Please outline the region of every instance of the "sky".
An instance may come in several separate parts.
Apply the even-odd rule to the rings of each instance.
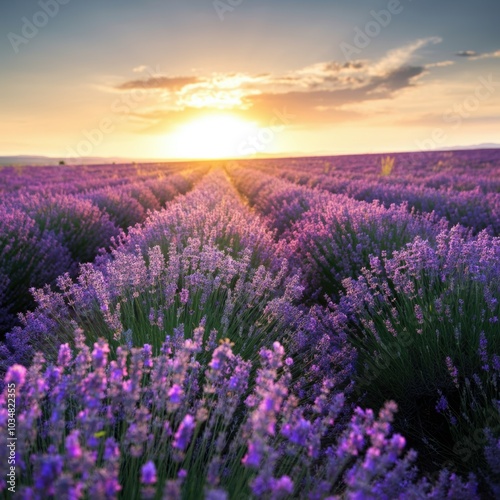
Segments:
[[[0,6],[0,155],[44,155],[67,159],[92,156],[172,159],[303,155],[428,150],[500,142],[500,2],[494,0],[106,0],[4,0]]]

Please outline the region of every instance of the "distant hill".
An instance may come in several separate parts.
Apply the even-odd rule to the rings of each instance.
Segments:
[[[58,165],[62,160],[65,164],[80,165],[88,165],[118,163],[124,163],[139,162],[143,163],[150,162],[156,163],[165,162],[203,161],[194,159],[156,159],[146,158],[142,159],[134,158],[104,157],[84,157],[75,159],[59,158],[31,155],[21,155],[17,156],[0,156],[0,166],[24,166],[28,165],[41,166],[45,166]],[[386,151],[381,152],[377,151],[368,151],[360,153],[316,151],[312,153],[297,152],[283,153],[262,153],[242,158],[236,158],[236,160],[250,159],[263,159],[268,158],[272,159],[327,156],[339,156],[350,155],[390,153]],[[444,147],[434,151],[454,151],[488,149],[500,149],[500,144],[494,143],[484,143],[476,145]],[[415,151],[398,151],[400,153]],[[435,152],[430,150],[429,153]]]
[[[481,144],[469,146],[458,146],[446,148],[443,148],[443,150],[467,150],[488,149],[496,149],[500,148],[500,144],[492,143],[483,143]]]
[[[113,162],[120,163],[130,162],[134,160],[120,158],[84,157],[76,159],[59,158],[31,155],[20,155],[18,156],[0,156],[0,166],[46,166],[57,165],[62,161],[66,164],[108,164]]]

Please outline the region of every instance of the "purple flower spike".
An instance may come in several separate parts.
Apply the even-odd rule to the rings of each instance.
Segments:
[[[143,346],[144,366],[146,368],[152,368],[153,366],[153,357],[152,359],[153,353],[152,347],[150,344],[146,344]]]
[[[182,388],[177,384],[174,384],[170,390],[169,389],[168,395],[171,403],[175,404],[179,404],[182,402],[183,392]]]
[[[174,440],[172,446],[182,451],[184,451],[188,445],[195,427],[195,420],[193,416],[187,414],[184,418],[179,427],[174,437]]]
[[[108,344],[102,340],[94,344],[94,349],[92,355],[93,364],[95,368],[102,368],[106,367],[107,363],[107,357],[110,351]]]
[[[187,303],[189,299],[189,290],[185,289],[182,289],[180,293],[180,300],[182,304],[187,304]]]
[[[26,378],[27,369],[21,365],[16,364],[11,366],[6,374],[5,381],[7,384],[12,383],[16,384],[16,388],[20,389],[24,385]]]
[[[82,451],[79,440],[79,431],[72,431],[66,439],[65,447],[68,458],[74,460],[79,460],[82,456]]]
[[[71,360],[72,356],[71,350],[68,343],[64,344],[62,344],[59,349],[58,358],[58,365],[63,368],[67,366]]]
[[[141,467],[141,483],[145,485],[154,485],[157,481],[157,477],[156,468],[154,462],[150,461]]]
[[[242,460],[243,464],[248,467],[258,468],[262,459],[262,452],[261,447],[259,442],[255,442],[251,441],[248,446],[248,452]]]
[[[294,489],[294,484],[290,477],[285,475],[279,479],[275,480],[272,486],[273,491],[278,494],[282,494],[284,495],[288,494],[292,494]]]

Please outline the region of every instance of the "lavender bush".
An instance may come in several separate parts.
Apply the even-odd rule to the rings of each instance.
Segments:
[[[117,235],[117,229],[106,214],[101,213],[99,209],[90,202],[79,197],[66,195],[56,195],[47,198],[41,195],[19,198],[18,205],[36,221],[42,233],[49,231],[55,234],[64,246],[68,248],[75,262],[87,262],[93,260],[97,254],[99,248],[107,246],[112,236]]]
[[[390,431],[395,404],[388,404],[376,419],[371,410],[356,409],[348,428],[325,450],[321,445],[343,404],[342,394],[331,397],[328,383],[308,414],[298,406],[299,399],[288,389],[290,376],[287,367],[294,364],[277,341],[270,349],[259,349],[259,360],[254,366],[234,352],[229,341],[207,346],[203,341],[206,327],[202,323],[194,332],[192,339],[167,337],[158,356],[153,355],[151,345],[133,349],[119,347],[114,360],[109,360],[110,346],[101,339],[90,349],[81,330],[75,331],[75,351],[67,344],[61,345],[56,363],[46,365],[41,355],[37,355],[29,370],[20,365],[12,366],[6,376],[6,384],[15,384],[19,439],[16,452],[21,471],[19,495],[23,498],[44,498],[55,496],[66,498],[117,498],[120,493],[129,498],[290,498],[297,495],[323,499],[335,494],[351,499],[374,494],[378,497],[407,495],[413,498],[478,498],[473,477],[467,484],[445,470],[434,485],[425,479],[418,480],[411,464],[415,457],[413,452],[403,455],[405,438]],[[2,456],[6,454],[7,444],[4,433],[0,439]],[[5,422],[8,416],[6,409],[0,409],[0,421]],[[7,388],[1,397],[3,404],[7,397]],[[0,488],[5,491],[6,485],[2,480]]]
[[[349,278],[344,281],[346,294],[335,308],[339,323],[344,321],[352,343],[358,349],[360,366],[358,376],[368,404],[384,401],[389,397],[398,401],[402,414],[399,428],[424,445],[430,453],[425,459],[436,466],[450,459],[460,470],[485,466],[482,446],[468,446],[475,431],[493,425],[496,438],[500,437],[500,426],[493,424],[498,418],[498,385],[500,369],[500,339],[498,334],[500,279],[500,240],[482,233],[475,239],[466,239],[456,227],[439,235],[435,246],[419,237],[391,257],[372,257],[370,266],[358,280]]]
[[[342,288],[342,280],[348,277],[357,277],[369,262],[370,255],[379,255],[399,249],[419,235],[433,240],[440,230],[448,224],[431,216],[419,216],[408,213],[406,206],[391,206],[388,210],[376,202],[370,204],[356,201],[342,195],[332,195],[303,187],[297,187],[288,182],[274,182],[271,176],[261,178],[259,182],[252,183],[251,171],[235,170],[233,175],[239,188],[251,201],[255,199],[254,207],[268,217],[269,225],[278,231],[285,254],[302,272],[310,294],[316,298],[326,294],[334,298]]]
[[[289,273],[286,260],[278,255],[271,236],[254,217],[249,217],[221,174],[216,174],[203,185],[164,211],[152,214],[142,227],[131,228],[110,256],[105,256],[95,265],[84,265],[76,284],[66,275],[58,280],[60,294],[47,289],[36,292],[38,308],[24,318],[25,327],[16,329],[7,336],[8,353],[4,352],[4,363],[25,362],[33,355],[35,346],[54,356],[58,346],[76,321],[91,338],[105,337],[109,342],[122,343],[128,341],[129,331],[134,345],[152,344],[158,350],[166,331],[183,327],[179,334],[189,336],[202,318],[207,315],[209,326],[242,345],[248,353],[264,342],[285,337],[289,329],[300,320],[302,313],[295,305],[302,293],[297,277]]]
[[[2,257],[0,272],[0,332],[2,336],[19,323],[17,315],[33,308],[35,304],[30,289],[54,284],[57,277],[65,273],[76,276],[79,264],[94,259],[101,247],[107,247],[111,242],[110,238],[119,234],[115,224],[124,229],[145,219],[147,210],[128,193],[135,189],[140,197],[141,186],[136,179],[133,184],[126,179],[116,179],[116,173],[109,167],[83,168],[75,180],[70,168],[68,173],[65,168],[6,169],[0,170],[0,186],[9,186],[10,190],[5,190],[1,210],[0,234]],[[181,192],[185,192],[206,173],[206,168],[193,169],[185,174],[164,175],[170,171],[164,167],[160,170],[152,169],[146,177],[148,183],[154,177],[159,177],[152,185],[162,200],[171,199]],[[150,208],[156,208],[158,201],[143,181],[146,196],[151,202]],[[25,175],[30,184],[10,182]],[[106,187],[90,189],[106,182]]]
[[[117,188],[105,187],[87,195],[88,199],[102,211],[108,214],[111,220],[120,228],[124,230],[131,226],[144,221],[146,217],[146,211],[144,207],[123,188]]]
[[[54,282],[58,275],[71,268],[72,262],[69,253],[52,234],[48,233],[42,236],[35,222],[27,215],[21,211],[4,206],[0,206],[0,333],[4,334],[16,324],[16,314],[34,306],[34,302],[30,292],[30,288],[43,286],[44,284]]]

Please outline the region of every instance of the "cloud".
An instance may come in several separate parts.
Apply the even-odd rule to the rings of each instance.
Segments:
[[[433,63],[426,64],[424,68],[428,69],[436,67],[447,67],[455,64],[455,62],[454,61],[446,60],[445,61],[441,61]]]
[[[467,58],[473,60],[485,59],[496,58],[500,58],[500,50],[497,50],[493,52],[483,53],[479,53],[475,51],[471,50],[464,50],[466,51],[461,51],[456,53],[455,55],[461,57]]]
[[[117,87],[122,90],[138,88],[166,89],[171,91],[163,95],[160,106],[138,111],[136,117],[148,123],[148,130],[167,130],[173,123],[216,111],[226,110],[256,119],[265,123],[276,109],[280,110],[287,109],[296,116],[297,123],[308,124],[331,122],[362,117],[362,105],[354,111],[343,107],[350,104],[359,104],[392,98],[397,92],[416,86],[418,79],[429,72],[429,68],[453,64],[450,60],[427,65],[419,61],[423,58],[418,53],[422,48],[439,43],[441,39],[436,36],[417,40],[409,44],[390,51],[378,60],[361,60],[349,62],[327,61],[319,62],[282,74],[219,73],[205,76],[177,77],[154,75],[148,79],[128,81]]]
[[[425,68],[416,66],[404,66],[382,75],[378,75],[365,79],[360,83],[349,87],[302,91],[295,91],[283,93],[264,93],[248,98],[251,102],[250,110],[261,116],[265,116],[275,109],[281,110],[285,109],[296,116],[297,123],[308,124],[342,121],[348,119],[360,118],[363,114],[359,107],[356,112],[341,108],[348,104],[359,104],[392,97],[398,91],[415,85],[415,80],[425,72]]]
[[[455,54],[456,56],[468,58],[472,58],[477,57],[478,53],[476,51],[472,50],[467,50],[463,51],[460,51]]]
[[[173,77],[161,76],[155,76],[147,79],[127,81],[115,87],[119,90],[149,89],[179,90],[188,85],[196,83],[200,81],[200,78],[188,76]]]
[[[341,108],[347,104],[368,102],[375,100],[391,98],[397,92],[415,86],[418,79],[428,71],[426,66],[412,63],[417,52],[427,45],[439,43],[441,39],[434,37],[419,40],[389,52],[379,60],[374,62],[364,60],[342,63],[332,61],[313,64],[286,76],[293,81],[292,89],[277,91],[266,91],[246,98],[250,109],[262,113],[274,108],[286,108],[297,115],[297,119],[304,123],[321,122],[327,120],[334,121],[341,117],[345,119],[347,115]],[[354,113],[350,112],[348,116],[352,118],[360,117],[361,111]]]
[[[496,58],[500,58],[500,50],[496,50],[498,51],[492,52],[479,54],[476,56],[472,58],[474,59],[485,59]]]
[[[441,43],[442,39],[438,37],[426,37],[428,38],[419,39],[405,46],[389,51],[380,61],[373,65],[374,71],[378,73],[383,72],[391,71],[404,65],[407,65],[415,56],[419,50],[431,44],[433,45]]]

